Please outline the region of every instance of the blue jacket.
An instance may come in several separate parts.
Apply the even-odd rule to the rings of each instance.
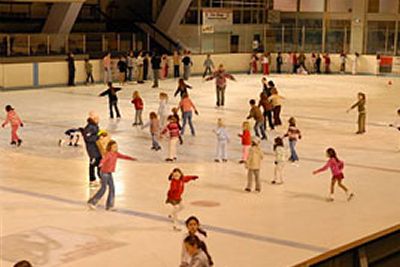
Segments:
[[[99,150],[96,144],[97,139],[98,141],[98,136],[99,128],[97,124],[93,121],[90,119],[88,119],[88,123],[84,129],[83,130],[82,134],[85,142],[88,155],[91,158],[101,158],[101,155]]]

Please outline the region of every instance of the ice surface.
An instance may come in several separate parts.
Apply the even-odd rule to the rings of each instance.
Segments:
[[[24,121],[26,126],[19,132],[25,143],[18,149],[9,147],[9,128],[0,130],[0,146],[1,236],[3,240],[1,266],[9,266],[18,259],[27,258],[41,266],[178,266],[181,247],[182,233],[173,232],[166,217],[171,208],[164,204],[168,184],[167,177],[172,168],[178,166],[187,174],[199,175],[200,179],[187,185],[183,196],[185,208],[179,216],[182,220],[194,213],[209,230],[207,244],[217,267],[270,266],[289,266],[333,248],[398,223],[400,219],[400,153],[395,151],[400,139],[400,132],[386,126],[397,118],[396,111],[400,106],[400,78],[364,76],[295,76],[291,75],[271,76],[285,100],[283,108],[284,126],[269,134],[271,139],[286,132],[288,117],[295,116],[304,138],[298,143],[300,166],[287,165],[285,169],[285,184],[281,186],[269,185],[273,172],[272,143],[263,141],[262,147],[266,155],[261,172],[263,189],[260,194],[242,192],[246,181],[246,170],[239,163],[241,147],[237,135],[249,109],[248,102],[249,98],[259,98],[261,76],[237,75],[237,82],[229,82],[226,95],[226,107],[222,110],[215,109],[214,82],[203,82],[198,76],[189,80],[193,87],[190,94],[200,113],[194,120],[197,136],[191,137],[187,128],[184,145],[178,147],[178,162],[172,164],[164,163],[167,151],[166,140],[162,144],[164,149],[158,153],[150,150],[151,143],[148,129],[142,130],[132,127],[134,111],[130,101],[133,90],[139,90],[145,102],[144,118],[158,107],[158,93],[163,90],[169,94],[171,107],[177,104],[179,99],[172,96],[176,86],[176,80],[161,81],[161,89],[150,89],[150,83],[124,86],[119,103],[123,118],[119,121],[109,121],[107,99],[96,96],[105,86],[62,88],[0,92],[0,107],[9,104],[13,105]],[[138,162],[119,162],[115,175],[117,212],[106,212],[101,208],[94,212],[88,212],[84,203],[92,192],[88,187],[87,172],[88,159],[83,148],[58,147],[58,140],[68,128],[84,126],[87,114],[93,110],[101,115],[101,129],[107,129],[119,144],[120,151],[138,158]],[[310,173],[325,162],[324,150],[330,146],[335,147],[341,159],[345,160],[345,182],[356,194],[354,201],[346,202],[344,194],[337,189],[335,203],[326,203],[331,173],[314,176]],[[217,118],[223,118],[231,138],[228,163],[213,163],[216,139],[213,133]],[[367,135],[356,135],[356,110],[347,115],[346,110],[355,100],[358,90],[367,93]],[[196,204],[209,202],[216,205],[209,207]]]

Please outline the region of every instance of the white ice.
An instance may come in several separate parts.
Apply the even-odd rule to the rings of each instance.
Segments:
[[[11,103],[25,122],[25,127],[19,132],[25,143],[18,149],[9,146],[9,127],[0,131],[1,251],[1,266],[5,267],[20,259],[28,259],[38,266],[178,266],[183,234],[174,232],[170,223],[166,220],[170,207],[164,203],[169,184],[167,177],[172,168],[179,167],[186,173],[201,176],[197,181],[187,184],[183,198],[185,207],[179,216],[182,220],[195,214],[209,232],[207,244],[217,267],[270,266],[290,266],[326,251],[399,223],[400,219],[400,153],[396,151],[400,138],[400,132],[386,126],[397,118],[396,111],[400,106],[400,78],[364,76],[315,76],[271,75],[284,99],[283,111],[284,126],[269,134],[271,139],[286,132],[288,116],[296,117],[304,138],[298,143],[300,166],[286,165],[284,185],[274,186],[269,183],[273,176],[272,142],[263,142],[262,147],[266,155],[261,171],[262,189],[261,194],[245,193],[246,171],[239,163],[241,145],[237,135],[249,109],[248,100],[259,96],[261,76],[237,75],[237,82],[229,82],[226,95],[226,109],[216,110],[214,84],[195,77],[189,81],[194,87],[190,94],[201,115],[194,118],[197,137],[185,136],[184,143],[178,150],[178,163],[164,163],[167,151],[164,139],[162,152],[150,151],[151,140],[148,131],[132,127],[134,111],[130,101],[133,90],[139,90],[145,101],[145,120],[150,112],[158,109],[158,92],[163,91],[169,93],[171,107],[179,102],[172,95],[176,87],[176,80],[161,81],[161,89],[151,89],[149,84],[124,86],[119,103],[123,118],[118,122],[108,119],[107,99],[96,96],[105,86],[61,88],[0,92],[0,107]],[[93,192],[88,187],[88,161],[84,148],[58,147],[57,142],[68,128],[84,126],[88,111],[97,111],[101,117],[101,129],[107,129],[119,144],[120,151],[138,158],[138,162],[119,162],[115,175],[117,212],[107,212],[100,208],[96,211],[88,211],[84,203]],[[339,157],[345,161],[345,182],[355,193],[355,199],[347,203],[344,193],[337,189],[334,203],[325,202],[331,180],[329,171],[314,177],[311,172],[325,162],[325,149],[331,146],[337,149]],[[228,163],[213,163],[216,139],[213,133],[217,118],[223,118],[231,137]],[[367,135],[356,135],[356,110],[347,115],[346,110],[355,100],[358,90],[367,93]],[[198,201],[208,202],[215,205],[211,207],[199,205]],[[2,111],[0,118],[6,117]]]

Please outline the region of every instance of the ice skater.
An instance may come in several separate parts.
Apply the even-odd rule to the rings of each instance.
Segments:
[[[222,119],[220,117],[217,121],[217,128],[213,130],[217,137],[217,150],[216,155],[215,162],[227,162],[227,148],[229,141],[229,136],[225,128],[225,126]]]
[[[176,123],[176,119],[173,115],[169,115],[168,120],[168,124],[163,130],[161,133],[161,137],[168,132],[169,134],[168,155],[168,159],[167,157],[165,161],[170,162],[176,161],[177,159],[177,143],[179,139],[180,133],[179,126],[177,122]]]
[[[366,106],[365,108],[366,102],[366,96],[364,93],[360,92],[359,92],[357,96],[358,97],[358,101],[351,106],[346,112],[348,113],[353,109],[357,107],[358,111],[358,132],[357,130],[356,134],[364,134],[366,131],[366,126],[365,128],[366,120]]]
[[[168,94],[164,93],[165,92],[160,92],[159,97],[159,103],[158,114],[160,122],[160,127],[163,128],[164,128],[167,123],[167,119],[169,115],[169,110],[170,110],[168,102]]]
[[[96,144],[100,153],[102,158],[106,155],[107,151],[107,148],[108,144],[111,140],[111,135],[105,130],[99,130],[98,135],[97,133],[98,139],[96,142]]]
[[[296,119],[293,117],[292,116],[289,120],[288,119],[289,127],[284,137],[288,137],[290,150],[291,154],[289,160],[290,161],[293,163],[299,161],[299,158],[296,151],[296,147],[297,141],[301,139],[302,138],[300,130],[297,128],[296,123]]]
[[[200,227],[200,222],[198,218],[194,216],[190,216],[185,222],[186,227],[188,231],[185,235],[184,238],[185,239],[189,236],[195,236],[199,238],[200,244],[199,248],[205,253],[208,259],[208,262],[211,267],[213,264],[212,257],[209,255],[207,247],[205,242],[205,238],[207,238],[207,232]],[[185,243],[183,243],[181,257],[181,262],[180,267],[188,266],[190,263],[192,259],[191,255],[188,253],[185,247]]]
[[[142,129],[149,127],[152,140],[152,145],[151,150],[153,150],[157,151],[161,150],[161,147],[158,140],[160,135],[160,123],[156,113],[155,112],[151,112],[149,115],[149,120],[146,124],[142,126]]]
[[[192,86],[186,83],[184,79],[182,78],[181,77],[178,81],[178,86],[174,94],[174,98],[175,97],[179,94],[181,98],[182,99],[184,95],[189,95],[188,93],[188,89],[192,89]]]
[[[182,129],[180,122],[180,118],[178,113],[179,109],[174,107],[174,108],[171,109],[172,115],[175,118],[177,125],[178,123],[179,131],[183,130]],[[181,146],[183,143],[183,139],[181,135],[179,135],[179,140]]]
[[[260,94],[260,99],[258,105],[259,107],[263,106],[263,114],[264,120],[263,125],[265,130],[267,129],[267,125],[266,123],[268,119],[269,128],[270,127],[273,131],[275,128],[273,121],[273,108],[272,104],[268,98],[271,96],[271,91],[270,87],[266,84],[266,78],[262,78],[263,86],[263,90]]]
[[[260,141],[257,137],[252,140],[252,144],[250,149],[248,158],[246,161],[246,167],[248,171],[247,177],[248,179],[247,185],[245,189],[246,192],[251,192],[252,188],[253,178],[254,175],[255,183],[255,189],[256,193],[261,191],[260,175],[261,162],[263,159],[263,153],[259,145],[260,145]]]
[[[210,81],[211,80],[216,79],[216,92],[217,100],[216,104],[217,108],[222,106],[223,107],[225,103],[225,92],[227,84],[227,79],[229,79],[235,81],[235,78],[230,74],[225,71],[224,66],[220,63],[218,70],[213,73],[212,75],[207,78],[206,77],[206,81]]]
[[[252,99],[249,102],[251,108],[247,117],[247,119],[253,118],[255,122],[254,129],[255,134],[256,136],[261,138],[261,140],[266,140],[267,138],[264,127],[264,118],[260,109],[256,104],[256,100]]]
[[[400,109],[398,109],[397,112],[398,118],[391,124],[389,124],[389,128],[390,127],[396,128],[399,132],[400,130]],[[399,137],[399,141],[397,145],[398,152],[400,152],[400,139]],[[400,135],[399,136],[400,138]]]
[[[238,134],[238,135],[241,139],[242,149],[242,156],[240,162],[239,160],[239,164],[242,164],[246,162],[249,154],[249,150],[251,145],[251,141],[250,124],[248,121],[244,121],[242,124],[242,134]]]
[[[108,186],[109,190],[106,205],[106,210],[114,211],[115,210],[114,206],[115,190],[114,186],[113,175],[112,175],[115,171],[117,159],[122,159],[135,161],[136,159],[130,156],[128,156],[118,152],[118,147],[117,143],[112,139],[107,146],[107,153],[101,161],[100,165],[101,169],[101,177],[100,175],[101,183],[101,188],[97,191],[95,195],[88,200],[88,205],[90,209],[96,209],[96,205],[101,198],[102,198],[106,191]]]
[[[209,267],[211,266],[209,260],[209,259],[206,254],[201,248],[201,242],[197,236],[190,235],[184,239],[184,243],[185,249],[190,256],[191,258],[190,263],[186,265],[182,265],[179,267]]]
[[[5,110],[7,114],[5,121],[2,124],[3,129],[7,124],[10,124],[11,128],[11,143],[9,144],[19,146],[22,144],[22,140],[19,137],[17,132],[18,132],[19,127],[23,127],[24,125],[21,119],[15,111],[13,107],[10,105],[5,105]]]
[[[284,146],[283,139],[280,137],[276,137],[274,140],[274,144],[273,149],[275,158],[274,165],[274,178],[271,183],[274,184],[282,184],[283,182],[283,172],[287,159],[286,150]]]
[[[354,193],[350,192],[350,191],[347,187],[342,184],[342,180],[344,179],[343,168],[344,170],[344,162],[338,159],[336,152],[333,148],[329,148],[326,150],[326,154],[329,159],[327,163],[321,168],[314,171],[313,174],[315,175],[321,172],[325,171],[329,168],[331,169],[332,175],[330,190],[330,194],[328,198],[327,199],[328,202],[334,201],[334,195],[333,197],[335,184],[338,183],[338,186],[343,189],[346,194],[347,198],[348,202],[349,201],[354,197]]]
[[[182,195],[184,192],[184,187],[185,183],[189,182],[189,181],[198,179],[198,176],[185,176],[179,168],[174,168],[168,178],[170,182],[170,186],[169,190],[167,194],[167,198],[166,203],[172,205],[172,209],[171,213],[168,217],[172,219],[173,226],[173,230],[178,231],[182,230],[178,226],[178,213],[183,210],[184,207],[182,203]]]
[[[131,125],[135,126],[139,126],[143,125],[142,116],[142,114],[144,107],[143,99],[141,98],[139,93],[138,91],[134,91],[132,97],[131,103],[134,105],[135,111],[135,119],[133,124]]]
[[[274,123],[273,121],[274,127],[281,126],[282,124],[281,120],[280,115],[282,108],[282,100],[285,98],[281,96],[278,93],[277,89],[274,86],[271,90],[271,96],[268,97],[268,100],[271,102],[273,109],[272,108],[273,113]]]
[[[68,143],[68,146],[72,146],[77,147],[79,146],[80,134],[81,130],[77,128],[72,128],[67,130],[63,133],[68,137],[65,139],[59,139],[59,146],[63,146],[64,143]]]
[[[98,95],[101,97],[106,96],[108,96],[109,102],[109,106],[110,118],[113,119],[114,117],[113,109],[115,109],[116,114],[117,118],[121,118],[121,116],[120,112],[118,108],[118,99],[117,92],[118,92],[123,89],[116,87],[115,88],[112,84],[112,82],[108,82],[108,89],[107,89]]]
[[[211,58],[211,55],[209,54],[207,54],[207,56],[203,64],[204,70],[203,74],[203,78],[204,78],[208,75],[211,75],[214,69],[214,64]]]
[[[183,137],[185,130],[185,128],[187,123],[189,124],[192,136],[195,136],[195,129],[192,122],[193,112],[193,110],[196,115],[200,115],[195,106],[187,94],[183,96],[183,97],[179,104],[179,108],[182,110],[183,116],[183,121],[182,125],[181,134]]]

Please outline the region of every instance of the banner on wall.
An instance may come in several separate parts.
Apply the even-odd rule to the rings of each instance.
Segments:
[[[221,26],[229,26],[233,25],[233,11],[232,9],[220,8],[205,8],[202,10],[203,18],[203,25]]]
[[[215,32],[214,27],[213,25],[202,25],[202,33],[207,34],[211,34]]]

